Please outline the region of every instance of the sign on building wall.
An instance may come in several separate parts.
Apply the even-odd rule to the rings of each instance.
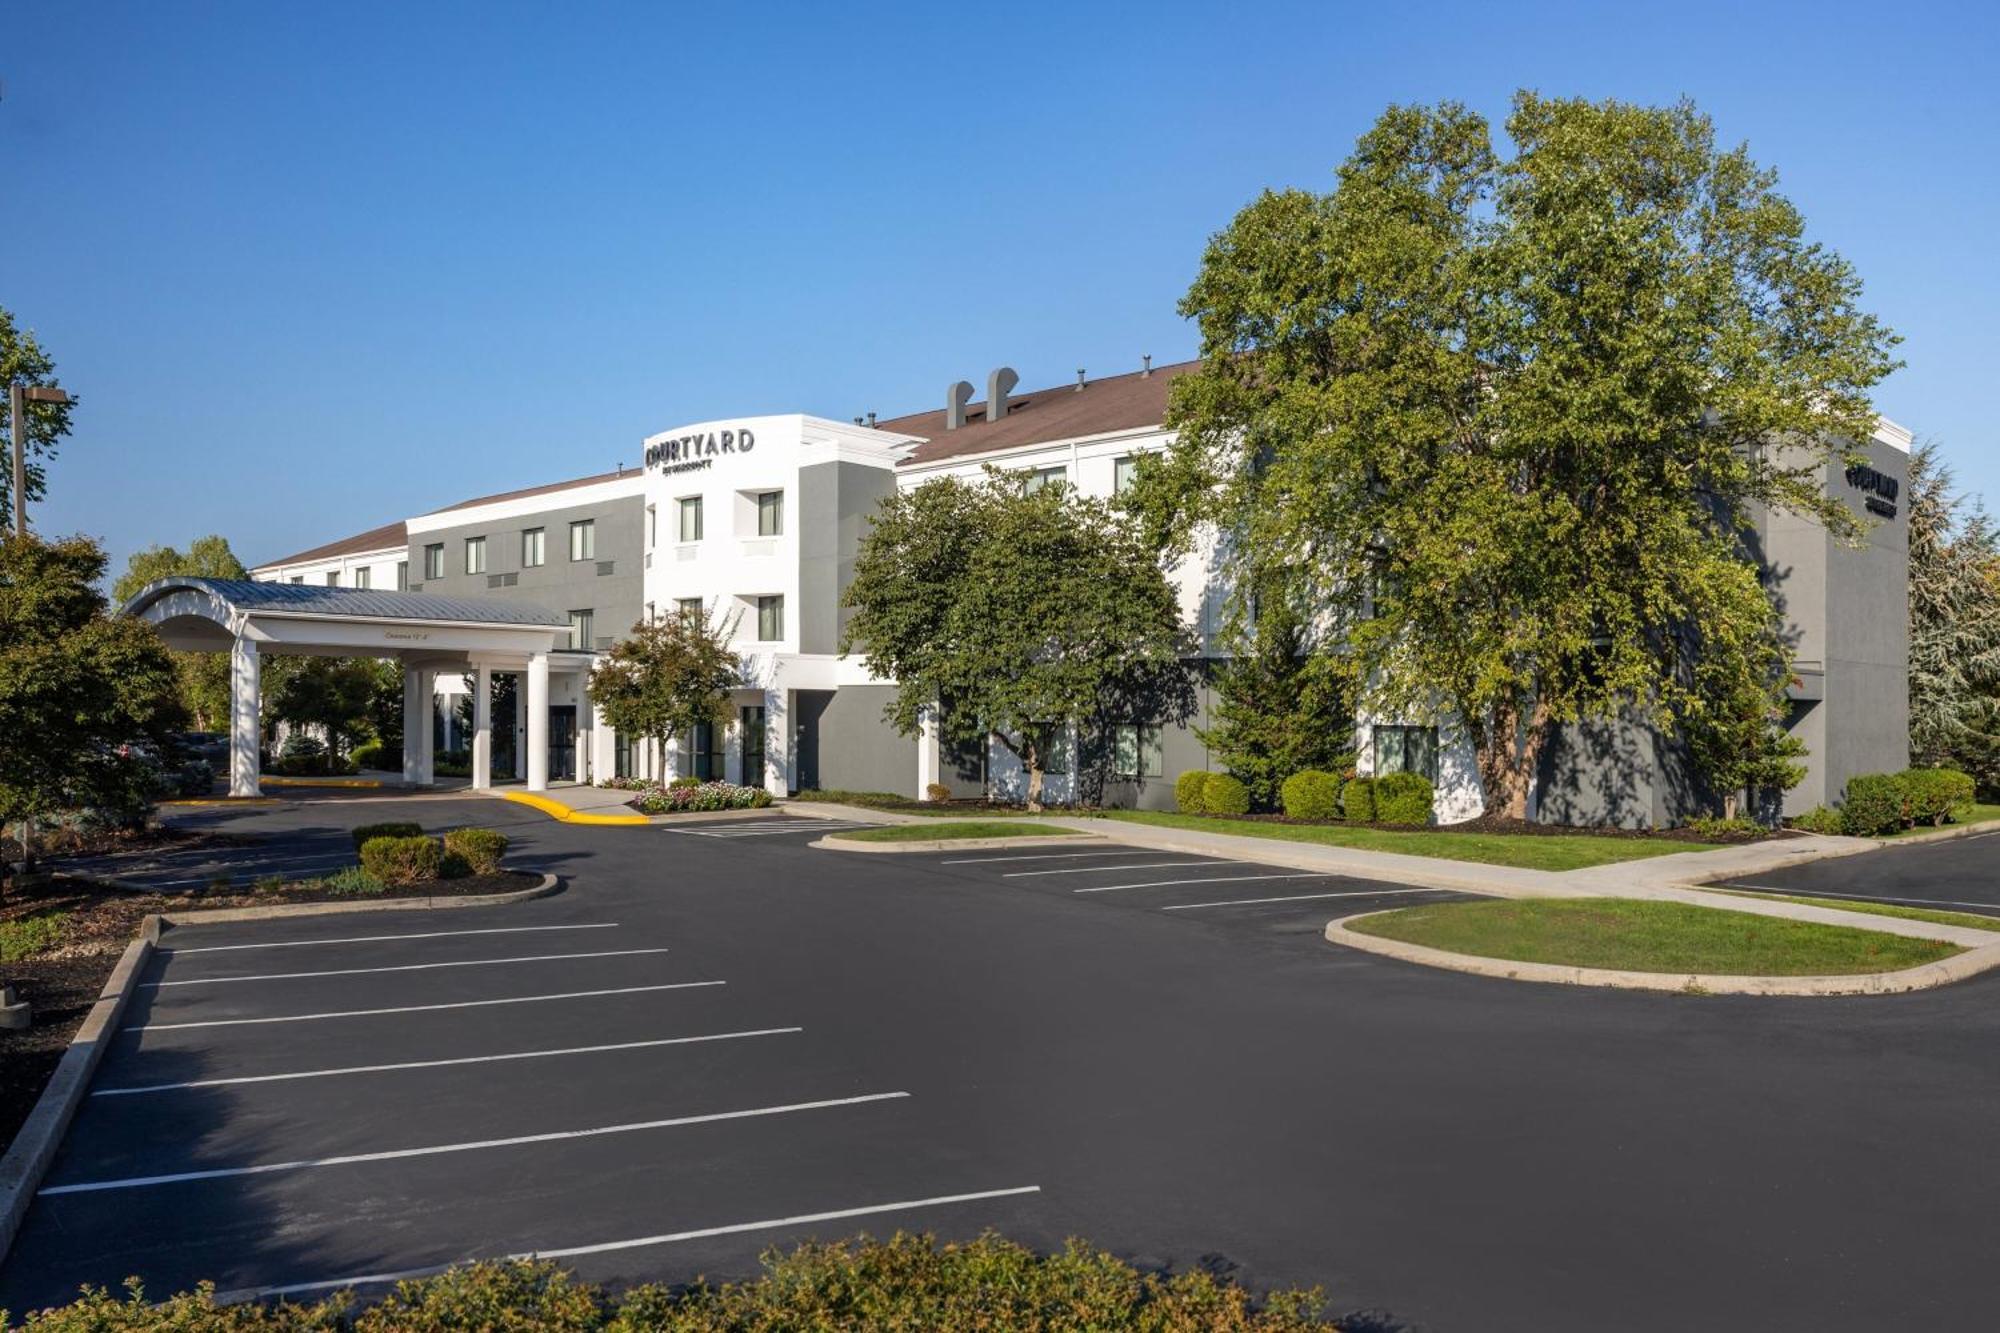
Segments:
[[[756,442],[754,432],[746,428],[735,428],[703,433],[694,433],[648,444],[645,454],[646,467],[658,466],[663,475],[710,468],[715,458],[723,455],[752,452]]]

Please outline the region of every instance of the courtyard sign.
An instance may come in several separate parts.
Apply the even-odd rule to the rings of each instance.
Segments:
[[[704,469],[710,466],[715,458],[726,454],[751,452],[755,445],[755,435],[750,429],[724,429],[705,433],[694,433],[649,444],[645,453],[645,463],[649,468],[658,464],[663,474]]]

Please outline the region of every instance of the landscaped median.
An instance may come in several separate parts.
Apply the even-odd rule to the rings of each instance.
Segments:
[[[2000,933],[1991,945],[1971,945],[1957,926],[1941,922],[1940,938],[1748,911],[1738,911],[1666,899],[1540,897],[1435,903],[1351,917],[1329,924],[1326,937],[1336,943],[1428,965],[1509,979],[1700,993],[1809,994],[1884,993],[1925,988],[1984,970],[2000,961]]]
[[[864,829],[847,829],[821,837],[813,846],[839,850],[890,852],[914,852],[1002,845],[1027,845],[1092,839],[1080,831],[1030,820],[943,820],[887,825]]]

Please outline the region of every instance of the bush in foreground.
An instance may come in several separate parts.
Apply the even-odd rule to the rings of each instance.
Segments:
[[[443,835],[444,852],[463,861],[470,873],[478,875],[492,874],[498,871],[509,844],[507,837],[497,831],[468,827],[449,831]]]
[[[1377,816],[1375,789],[1375,779],[1368,777],[1356,777],[1346,782],[1340,792],[1340,802],[1344,818],[1358,822],[1374,822]]]
[[[1903,775],[1898,773],[1857,774],[1847,782],[1842,810],[1846,833],[1865,836],[1892,832],[1903,827],[1908,815],[1908,789]]]
[[[706,782],[690,779],[676,779],[662,787],[655,786],[642,789],[628,804],[646,815],[766,808],[774,799],[766,789],[716,781]]]
[[[1912,822],[1939,825],[1964,818],[1971,810],[1975,794],[1974,782],[1970,775],[1952,770],[1929,768],[1911,768],[1902,774],[1908,806],[1908,816]]]
[[[401,886],[439,879],[444,854],[439,841],[423,836],[398,837],[375,837],[362,844],[360,851],[361,867],[371,878],[392,886]]]
[[[1195,814],[1204,813],[1202,794],[1210,774],[1205,770],[1188,770],[1179,775],[1175,783],[1176,808],[1180,813]]]
[[[1845,828],[1842,812],[1824,805],[1818,805],[1789,820],[1790,827],[1806,832],[1828,835],[1837,835],[1843,833]]]
[[[1232,775],[1224,773],[1210,773],[1202,789],[1202,805],[1204,812],[1211,815],[1229,817],[1246,815],[1249,811],[1251,802],[1249,788],[1245,783]]]
[[[766,1253],[766,1275],[749,1282],[675,1289],[645,1285],[613,1297],[544,1261],[471,1264],[431,1278],[402,1282],[386,1300],[358,1312],[345,1294],[314,1305],[216,1306],[210,1286],[154,1306],[135,1285],[123,1301],[97,1288],[70,1305],[31,1316],[25,1328],[46,1333],[303,1333],[307,1330],[353,1330],[357,1333],[441,1333],[445,1330],[576,1333],[747,1333],[751,1330],[923,1329],[948,1333],[1024,1329],[1055,1333],[1119,1333],[1332,1333],[1334,1326],[1317,1318],[1319,1292],[1280,1292],[1257,1309],[1245,1289],[1202,1270],[1165,1277],[1140,1273],[1112,1256],[1077,1241],[1046,1257],[990,1234],[970,1243],[938,1245],[929,1237],[899,1234],[890,1240],[805,1245],[787,1254]]]
[[[1281,786],[1281,798],[1284,811],[1288,818],[1316,822],[1328,821],[1339,817],[1340,779],[1333,774],[1315,770],[1306,770],[1288,777]]]

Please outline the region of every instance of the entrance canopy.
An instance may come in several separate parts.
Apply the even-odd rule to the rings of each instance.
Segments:
[[[406,720],[427,715],[434,677],[441,671],[475,674],[473,786],[490,786],[491,735],[488,681],[492,669],[527,673],[527,784],[532,791],[547,788],[548,671],[551,651],[571,632],[568,616],[510,600],[194,577],[172,577],[151,583],[128,602],[123,612],[154,624],[169,647],[186,651],[229,651],[232,659],[231,795],[253,796],[259,793],[260,657],[266,654],[397,658],[404,664]],[[405,723],[404,779],[411,786],[429,785],[432,769],[430,727]]]

